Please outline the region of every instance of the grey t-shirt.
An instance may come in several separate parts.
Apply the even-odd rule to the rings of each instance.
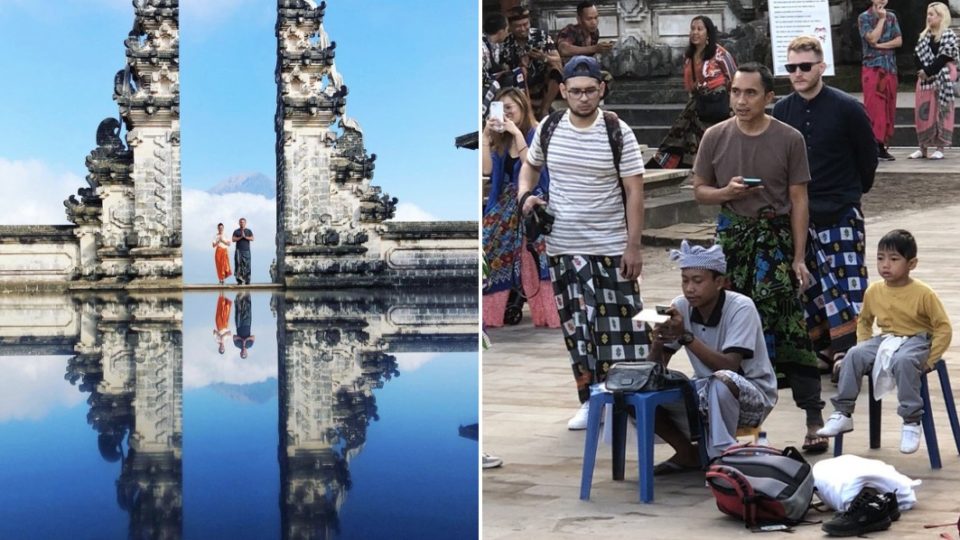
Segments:
[[[760,317],[752,300],[748,297],[732,291],[722,291],[717,305],[708,320],[702,321],[683,296],[679,296],[671,302],[683,316],[684,327],[710,348],[723,353],[736,352],[741,354],[740,373],[754,385],[763,394],[768,410],[772,408],[777,401],[777,385],[776,376],[767,353]],[[709,377],[715,371],[707,366],[687,347],[687,353],[697,378]],[[681,347],[676,341],[664,346],[675,351]]]
[[[738,128],[735,117],[708,128],[701,141],[694,165],[694,173],[709,184],[719,188],[726,186],[733,177],[761,178],[763,189],[757,189],[744,198],[724,203],[724,207],[737,214],[746,217],[757,217],[760,210],[771,206],[777,215],[789,214],[792,207],[789,195],[789,185],[810,183],[811,178],[804,139],[801,133],[789,125],[772,118],[770,124],[764,132],[758,135],[746,135]]]

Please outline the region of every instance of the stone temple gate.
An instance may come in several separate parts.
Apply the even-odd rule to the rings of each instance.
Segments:
[[[277,112],[276,116],[277,192],[277,253],[271,272],[273,282],[289,287],[395,286],[408,283],[477,282],[478,250],[477,222],[391,222],[398,201],[371,184],[376,156],[365,151],[360,123],[345,114],[348,89],[335,65],[335,46],[322,27],[327,4],[310,0],[277,0]],[[156,288],[176,288],[182,284],[182,249],[179,92],[179,0],[133,0],[134,26],[125,40],[126,64],[114,79],[113,97],[119,107],[119,118],[105,118],[96,131],[96,146],[86,158],[88,185],[64,201],[69,226],[0,226],[0,290]]]

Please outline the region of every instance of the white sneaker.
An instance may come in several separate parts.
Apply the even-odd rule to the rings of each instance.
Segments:
[[[926,157],[922,151],[920,150],[916,150],[908,156],[908,159],[925,159]]]
[[[834,437],[840,434],[849,432],[853,430],[853,423],[852,418],[836,410],[829,418],[823,428],[819,429],[816,433],[822,437]]]
[[[589,402],[584,402],[573,417],[568,422],[568,430],[584,430],[587,428],[589,409]]]
[[[902,453],[909,454],[916,452],[919,448],[922,430],[920,424],[908,424],[904,423],[902,428],[901,435],[901,443],[900,450]]]
[[[482,468],[485,469],[497,468],[503,465],[503,460],[499,457],[483,453],[482,456]]]

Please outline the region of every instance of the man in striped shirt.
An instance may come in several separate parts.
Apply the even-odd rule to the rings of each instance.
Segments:
[[[568,424],[568,429],[585,429],[591,385],[603,382],[611,364],[619,361],[645,359],[649,351],[649,338],[643,323],[631,319],[642,307],[638,278],[642,270],[643,176],[644,170],[640,148],[631,129],[617,118],[622,147],[618,173],[604,112],[597,108],[605,87],[599,63],[593,57],[575,56],[564,67],[561,92],[569,107],[557,123],[547,148],[541,148],[541,131],[548,121],[541,122],[521,170],[518,193],[524,215],[543,205],[555,218],[552,231],[545,239],[551,266],[550,273],[566,344],[571,356],[581,407]],[[530,194],[545,164],[550,172],[549,202]]]

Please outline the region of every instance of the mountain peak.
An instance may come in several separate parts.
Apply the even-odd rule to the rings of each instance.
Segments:
[[[248,193],[261,195],[269,199],[276,198],[276,187],[274,179],[258,172],[253,172],[229,177],[222,181],[206,192],[213,194],[240,193]]]

